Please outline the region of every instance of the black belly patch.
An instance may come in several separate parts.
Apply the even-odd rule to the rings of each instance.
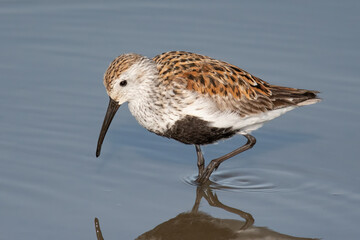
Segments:
[[[208,122],[193,116],[188,116],[184,118],[175,122],[173,126],[165,132],[160,134],[158,133],[156,134],[169,138],[171,138],[186,144],[196,144],[200,145],[213,143],[221,139],[228,138],[232,136],[237,132],[229,128],[222,128],[210,127]]]

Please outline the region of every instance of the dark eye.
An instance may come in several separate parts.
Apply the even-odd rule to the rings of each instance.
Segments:
[[[125,80],[124,80],[120,82],[120,86],[124,87],[125,86],[127,85],[127,81]]]

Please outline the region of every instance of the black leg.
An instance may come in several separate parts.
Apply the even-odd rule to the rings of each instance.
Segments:
[[[200,145],[195,145],[196,150],[197,154],[197,164],[199,172],[199,176],[201,176],[203,174],[204,170],[204,158],[201,150]]]
[[[246,144],[238,148],[233,151],[218,158],[212,160],[208,165],[202,175],[200,173],[196,181],[201,184],[207,182],[210,176],[215,169],[217,169],[222,162],[234,156],[251,148],[255,145],[256,141],[255,137],[251,136],[253,135],[245,134],[247,135],[244,135],[247,139],[248,140]]]

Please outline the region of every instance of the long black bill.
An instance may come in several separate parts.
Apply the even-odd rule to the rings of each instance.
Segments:
[[[107,110],[102,126],[98,140],[96,152],[96,157],[98,157],[100,155],[101,149],[102,144],[108,129],[110,125],[112,120],[120,106],[118,103],[110,98],[109,97],[109,102]]]

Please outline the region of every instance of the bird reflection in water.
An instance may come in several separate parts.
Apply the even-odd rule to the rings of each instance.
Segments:
[[[195,203],[191,211],[182,213],[175,217],[165,222],[160,224],[153,229],[139,236],[136,240],[250,240],[254,239],[279,240],[309,240],[315,238],[303,238],[291,236],[275,232],[265,227],[259,227],[253,226],[254,220],[251,214],[225,205],[219,201],[217,195],[213,193],[209,187],[205,186],[198,186],[196,193],[196,198]],[[220,208],[228,212],[234,213],[245,220],[225,219],[215,218],[206,213],[198,210],[202,198],[206,199],[209,205],[215,207]],[[99,240],[104,240],[100,227],[99,220],[95,217],[95,227],[97,238]]]

